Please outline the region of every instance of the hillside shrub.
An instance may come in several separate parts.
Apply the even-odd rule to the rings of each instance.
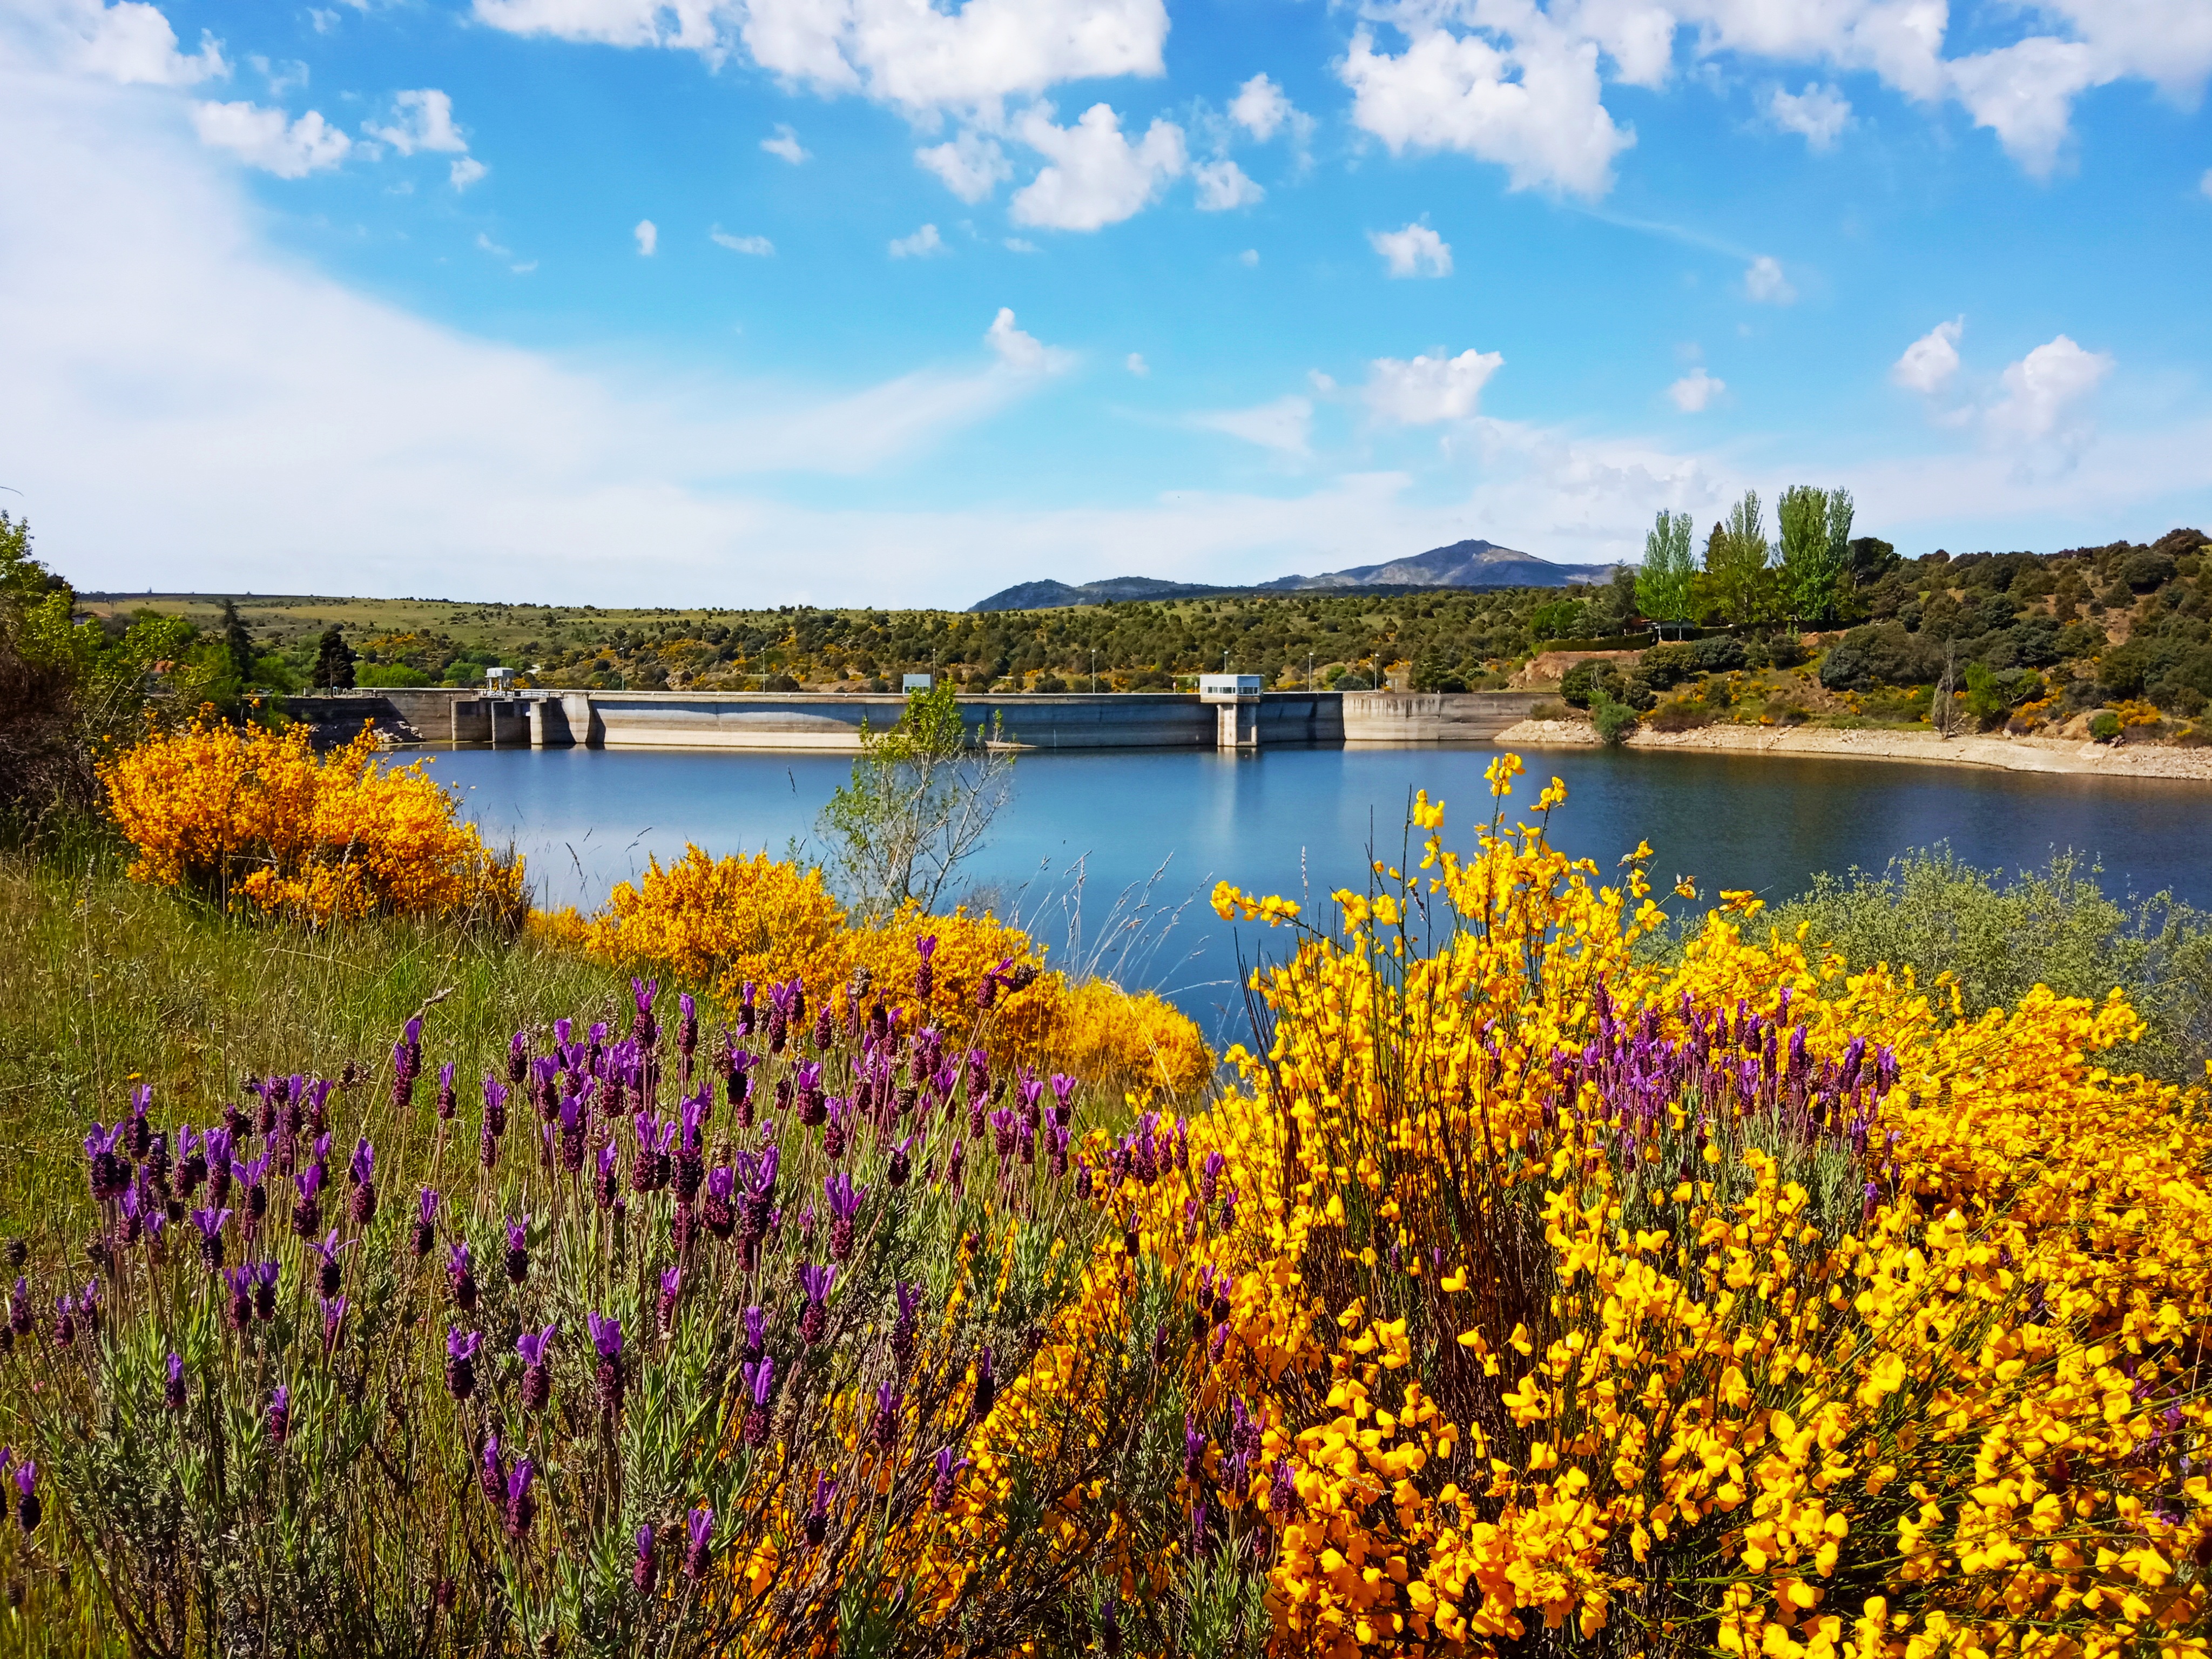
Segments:
[[[2091,737],[2099,742],[2112,742],[2122,736],[2123,727],[2120,717],[2108,708],[2097,712],[2091,719],[2088,730]]]
[[[1637,726],[1636,711],[1626,702],[1616,700],[1600,690],[1592,706],[1592,725],[1603,744],[1608,747],[1620,747]]]
[[[1645,682],[1656,690],[1665,690],[1697,674],[1733,672],[1747,666],[1747,657],[1742,642],[1729,635],[1715,635],[1695,641],[1656,645],[1644,652],[1638,662]]]
[[[1924,635],[1908,632],[1901,623],[1893,622],[1853,628],[1826,653],[1819,673],[1822,685],[1832,691],[1863,690],[1880,685],[1907,685],[1928,683],[1942,674],[1943,659],[1940,645]]]
[[[369,915],[463,915],[508,932],[520,926],[527,911],[523,860],[489,851],[453,796],[432,781],[421,762],[402,767],[383,763],[368,729],[344,746],[318,756],[300,725],[282,732],[227,724],[204,710],[198,719],[114,753],[98,767],[112,817],[137,854],[129,872],[134,880],[189,891],[220,907],[319,925]]]

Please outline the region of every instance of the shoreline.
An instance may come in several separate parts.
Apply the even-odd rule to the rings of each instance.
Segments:
[[[1657,732],[1640,726],[1626,739],[1626,746],[1639,749],[1852,758],[1979,768],[2028,773],[2212,783],[2212,748],[2186,750],[2144,744],[2125,745],[1988,735],[1941,739],[1934,734],[1883,730],[1716,725],[1680,732]],[[1597,734],[1586,721],[1529,720],[1509,726],[1491,740],[1498,747],[1516,749],[1599,747]]]

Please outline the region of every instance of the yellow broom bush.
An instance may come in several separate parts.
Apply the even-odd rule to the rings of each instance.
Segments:
[[[320,924],[374,914],[477,916],[502,927],[518,924],[526,909],[522,860],[493,855],[447,793],[431,781],[420,763],[397,767],[380,763],[369,732],[323,756],[310,748],[304,726],[279,731],[226,724],[206,712],[197,720],[113,753],[99,769],[113,819],[136,851],[129,874],[142,883],[189,890],[220,903]]]
[[[762,985],[800,975],[818,1002],[864,973],[878,994],[958,1037],[988,1024],[992,1047],[1021,1062],[1181,1096],[1203,1086],[1214,1061],[1193,1022],[1153,994],[1130,992],[1103,980],[1075,983],[1044,966],[1045,951],[1022,932],[989,915],[931,915],[909,905],[876,927],[854,926],[823,884],[820,872],[758,854],[714,859],[691,845],[666,866],[653,857],[636,882],[616,884],[604,909],[586,919],[569,910],[534,922],[547,937],[566,940],[625,970],[662,970],[735,1002],[747,982]],[[926,1007],[919,997],[920,945],[932,939]],[[977,997],[987,978],[994,981],[988,1011]]]

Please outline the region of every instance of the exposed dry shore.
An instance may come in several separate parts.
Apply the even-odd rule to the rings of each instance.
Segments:
[[[1637,749],[1768,753],[1917,762],[2038,773],[2160,779],[2212,784],[2212,748],[2181,749],[2145,744],[2124,745],[1996,735],[1940,738],[1931,733],[1869,729],[1762,726],[1720,724],[1679,732],[1662,732],[1639,728],[1626,741]],[[1492,740],[1501,748],[1595,747],[1599,740],[1590,725],[1582,721],[1526,720],[1507,728]]]

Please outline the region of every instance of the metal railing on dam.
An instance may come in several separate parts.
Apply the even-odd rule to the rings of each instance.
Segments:
[[[504,696],[436,689],[392,690],[290,697],[288,711],[321,729],[348,737],[368,718],[400,740],[522,747],[664,748],[857,752],[863,724],[879,731],[896,722],[905,702],[899,695],[658,691],[526,690]],[[1383,690],[1370,692],[1270,692],[1259,700],[1256,746],[1485,743],[1528,714],[1541,692],[1419,693]],[[1216,710],[1187,692],[964,696],[958,704],[970,729],[1024,751],[1112,749],[1215,749],[1221,740]]]

